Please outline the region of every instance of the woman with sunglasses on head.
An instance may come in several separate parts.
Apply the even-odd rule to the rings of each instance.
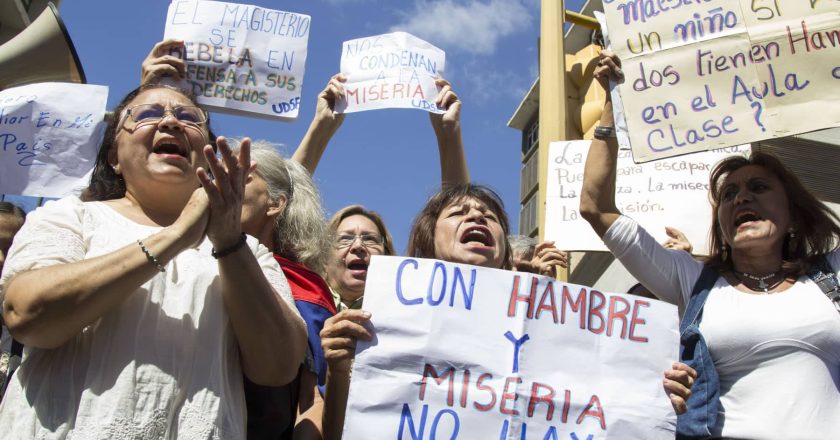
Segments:
[[[709,257],[705,262],[695,261],[688,253],[661,247],[643,228],[616,208],[615,197],[617,143],[613,136],[594,140],[587,157],[581,200],[581,212],[628,271],[662,300],[675,304],[684,312],[682,326],[682,357],[697,368],[698,376],[687,412],[678,420],[678,434],[687,438],[839,438],[840,430],[840,299],[832,303],[831,296],[837,294],[830,282],[840,268],[840,254],[837,249],[840,233],[839,218],[824,204],[815,198],[776,157],[756,151],[748,157],[734,156],[722,160],[711,170],[709,186],[713,213]],[[594,74],[604,88],[608,89],[608,79],[622,80],[619,60],[605,51]],[[600,125],[613,127],[612,103],[608,94]]]
[[[222,161],[213,154],[207,116],[188,95],[163,85],[138,87],[121,101],[107,127],[90,183],[80,199],[72,196],[49,204],[31,214],[12,247],[0,283],[4,320],[14,336],[28,347],[27,357],[13,378],[0,410],[0,425],[15,428],[7,434],[19,438],[245,438],[245,416],[242,375],[261,385],[282,385],[294,379],[305,353],[305,327],[295,308],[284,276],[268,249],[241,233],[241,214],[246,180],[252,168],[247,140],[235,156],[222,137],[216,140]]]

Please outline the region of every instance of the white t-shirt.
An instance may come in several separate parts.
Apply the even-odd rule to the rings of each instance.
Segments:
[[[747,439],[840,439],[840,315],[820,288],[806,276],[802,276],[788,290],[767,295],[740,292],[720,276],[707,298],[700,327],[720,378],[720,404],[718,424],[711,433],[716,436]],[[666,250],[631,218],[622,215],[610,228],[603,239],[608,248],[638,280],[660,298],[684,309],[702,269],[702,264],[683,251]],[[836,251],[827,256],[834,271],[840,268],[840,254]]]
[[[222,301],[217,262],[211,256],[212,243],[205,239],[197,248],[185,250],[166,265],[166,271],[155,275],[118,306],[57,349],[27,349],[21,366],[15,374],[0,408],[0,425],[4,438],[143,439],[238,439],[246,437],[246,419],[242,375],[237,343]],[[31,214],[15,239],[0,279],[0,293],[12,276],[23,271],[79,261],[109,253],[124,246],[135,243],[162,229],[133,223],[102,202],[84,203],[73,197],[50,203]],[[285,277],[270,252],[249,236],[248,243],[269,282],[290,306],[290,310],[296,310]]]

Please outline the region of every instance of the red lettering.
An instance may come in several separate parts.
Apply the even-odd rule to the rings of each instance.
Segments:
[[[648,338],[643,336],[636,336],[635,333],[636,328],[636,324],[643,325],[646,323],[646,320],[639,317],[639,307],[650,307],[650,303],[646,301],[640,300],[636,300],[634,303],[632,317],[630,324],[629,331],[629,340],[640,342],[648,342]]]
[[[554,389],[547,385],[536,382],[533,382],[530,395],[527,413],[528,418],[533,417],[536,405],[541,402],[545,403],[548,407],[546,415],[546,420],[549,421],[553,419],[554,405],[554,400],[555,393]],[[539,389],[541,388],[549,391],[548,393],[542,396],[539,395]]]
[[[565,390],[564,401],[561,420],[562,423],[566,423],[568,419],[568,416],[570,408],[571,398],[571,394],[570,390]]]
[[[436,369],[430,364],[425,364],[423,374],[419,395],[419,400],[424,400],[427,381],[427,378],[432,377],[435,382],[440,386],[447,378],[449,379],[447,397],[447,405],[452,406],[454,402],[454,384],[455,372],[454,367],[448,368],[442,375],[438,375]]]
[[[598,419],[602,430],[606,430],[606,427],[603,409],[601,406],[599,399],[597,395],[593,395],[590,400],[588,404],[578,418],[576,423],[580,425],[584,417],[594,417]]]
[[[536,293],[538,280],[534,277],[531,277],[531,287],[529,295],[521,295],[518,293],[519,289],[520,279],[520,275],[515,275],[514,278],[513,285],[509,302],[508,315],[510,317],[516,316],[516,302],[521,301],[527,303],[528,307],[526,316],[531,320],[534,316],[534,310]]]
[[[355,97],[355,103],[358,104],[360,103],[359,99],[360,95],[359,93],[359,89],[351,89],[347,88],[345,89],[348,102],[349,102],[351,98]],[[364,94],[360,94],[363,96],[364,98]],[[361,101],[364,102],[366,101]]]
[[[561,300],[561,316],[560,320],[561,324],[565,323],[566,304],[571,303],[571,311],[580,314],[580,328],[585,329],[586,318],[585,314],[586,300],[586,289],[582,288],[575,301],[573,303],[567,286],[564,285],[563,288]]]
[[[393,91],[393,97],[396,98],[404,98],[404,90],[405,86],[404,84],[396,83],[398,84],[394,84]]]
[[[474,406],[477,410],[482,411],[488,411],[492,409],[496,402],[496,394],[494,389],[489,386],[483,385],[483,381],[487,379],[492,379],[493,377],[490,373],[485,373],[480,376],[476,383],[476,388],[480,390],[489,392],[491,397],[490,403],[485,404],[481,404],[477,402],[474,402]]]
[[[464,370],[464,372],[462,384],[462,388],[460,402],[462,408],[466,408],[466,402],[469,388],[470,370]]]
[[[607,336],[612,336],[614,320],[619,320],[621,325],[621,337],[623,340],[626,336],[627,330],[627,322],[626,317],[631,308],[629,302],[624,298],[617,296],[612,296],[610,299],[609,309],[608,313]],[[624,305],[623,309],[619,310],[617,305],[619,303]]]
[[[588,329],[595,334],[600,334],[604,331],[605,321],[601,312],[604,307],[606,302],[605,297],[602,293],[593,289],[590,292],[590,300],[588,318]],[[593,317],[597,317],[599,321],[598,327],[593,327]],[[595,304],[595,298],[599,299],[597,306]]]
[[[421,99],[425,99],[425,98],[422,87],[418,84],[415,89],[414,94],[413,92],[412,98],[416,98],[419,94],[419,96]]]
[[[555,293],[553,287],[554,283],[549,281],[546,287],[541,298],[539,307],[537,309],[535,316],[536,319],[539,319],[541,312],[545,310],[551,311],[553,318],[554,323],[558,323],[558,317],[556,308],[556,304]],[[550,300],[550,304],[546,304],[546,299]]]
[[[516,401],[519,395],[515,392],[509,392],[508,389],[511,383],[515,383],[517,384],[522,382],[522,378],[515,377],[517,378],[510,377],[506,378],[506,379],[500,404],[500,411],[502,414],[513,415],[519,415],[519,412],[515,408]],[[513,401],[514,409],[506,409],[506,402],[511,400]]]

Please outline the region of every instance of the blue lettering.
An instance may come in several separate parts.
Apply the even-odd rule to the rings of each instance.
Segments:
[[[446,272],[446,268],[444,264],[440,262],[435,262],[431,277],[429,282],[427,294],[427,299],[429,304],[435,306],[439,305],[442,301],[445,296],[447,276]],[[443,280],[441,284],[440,295],[436,301],[433,297],[433,291],[434,283],[436,279],[436,275],[439,269],[443,276]]]
[[[509,331],[504,334],[506,338],[514,344],[514,352],[512,372],[514,373],[518,372],[518,359],[521,346],[529,339],[529,334],[524,334],[521,338],[517,338]]]
[[[471,276],[469,288],[468,292],[465,285],[465,281],[459,267],[455,267],[454,277],[451,292],[450,302],[449,303],[450,307],[454,307],[454,303],[456,284],[460,283],[462,295],[464,299],[465,309],[471,310],[472,301],[474,296],[474,287],[476,280],[476,269],[470,269]]]
[[[407,305],[413,305],[420,304],[423,302],[422,298],[408,299],[403,295],[402,287],[401,283],[403,271],[406,265],[412,264],[416,270],[419,266],[418,261],[411,259],[405,259],[399,266],[397,271],[396,284],[396,293],[398,298],[402,304]],[[425,409],[423,418],[425,419]]]
[[[403,433],[406,420],[408,421],[409,434],[412,440],[422,440],[428,412],[428,405],[423,405],[419,427],[419,433],[415,428],[412,413],[407,403],[404,403],[401,414],[399,427],[397,435],[400,440],[403,438]]]

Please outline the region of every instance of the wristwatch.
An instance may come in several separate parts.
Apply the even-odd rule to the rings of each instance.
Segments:
[[[611,138],[616,138],[615,128],[611,126],[607,127],[608,126],[597,126],[594,130],[594,138],[604,140]]]

